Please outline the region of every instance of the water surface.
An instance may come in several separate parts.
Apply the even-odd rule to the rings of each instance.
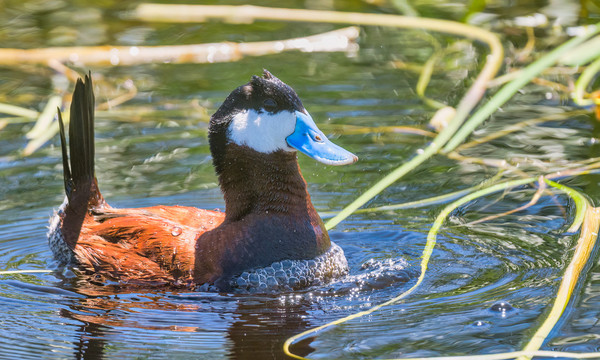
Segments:
[[[19,156],[32,123],[10,124],[0,131],[0,270],[52,269],[46,274],[0,275],[0,357],[30,359],[93,358],[212,359],[226,358],[245,359],[284,358],[281,347],[287,337],[376,305],[409,289],[419,275],[418,265],[429,228],[444,204],[400,211],[353,215],[330,232],[331,238],[345,250],[351,273],[339,281],[297,292],[258,295],[193,292],[169,289],[135,290],[100,285],[79,277],[54,262],[46,240],[48,219],[64,198],[58,137],[29,157]],[[97,176],[103,194],[113,206],[136,207],[162,204],[224,209],[224,205],[211,164],[206,135],[208,117],[231,90],[266,68],[295,88],[314,118],[334,141],[361,157],[357,165],[329,168],[301,155],[299,160],[316,208],[323,213],[343,208],[371,184],[408,159],[429,141],[427,137],[394,133],[344,134],[332,125],[425,127],[434,111],[418,100],[414,90],[419,74],[398,68],[397,62],[423,64],[432,53],[431,42],[448,43],[456,40],[436,34],[371,27],[362,29],[358,54],[290,53],[241,60],[235,63],[200,65],[159,64],[114,68],[92,67],[98,88],[98,103],[115,96],[131,78],[139,91],[135,99],[111,110],[98,112],[96,127]],[[469,221],[524,205],[536,189],[524,187],[473,201],[454,212],[440,234],[424,283],[407,300],[295,344],[293,352],[319,359],[384,358],[479,354],[520,350],[547,314],[577,237],[565,233],[572,219],[573,206],[564,196],[547,196],[525,211],[485,223],[468,225]],[[29,48],[45,46],[116,44],[173,44],[280,39],[335,29],[332,25],[264,23],[251,25],[197,24],[146,24],[125,19],[129,4],[81,2],[11,1],[1,4],[0,46]],[[598,156],[599,128],[590,116],[572,116],[560,122],[546,122],[462,152],[466,156],[497,158],[517,162],[532,174],[553,172],[573,162]],[[412,201],[473,186],[496,175],[497,169],[436,156],[371,201],[369,206]],[[544,348],[567,351],[597,351],[600,346],[600,268],[595,257],[559,327],[554,330]],[[475,134],[480,137],[522,120],[575,109],[568,99],[546,87],[530,84]],[[0,101],[40,110],[53,90],[53,70],[37,66],[0,67]],[[447,70],[435,73],[427,95],[455,106],[485,59],[485,47],[463,43],[461,51],[450,56]],[[320,3],[294,1],[288,6],[389,13],[393,9],[354,1]],[[492,8],[486,10],[501,19],[534,13],[547,3],[518,2],[517,6]],[[420,6],[427,16],[460,19],[465,5],[449,3]],[[587,193],[594,202],[599,194],[596,174],[563,180],[566,184]],[[504,41],[520,48],[525,45],[524,33],[506,31]]]

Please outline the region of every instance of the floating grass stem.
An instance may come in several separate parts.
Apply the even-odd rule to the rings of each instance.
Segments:
[[[577,208],[577,213],[570,232],[582,218],[583,226],[572,261],[566,271],[560,286],[556,301],[548,317],[527,345],[523,351],[486,355],[419,358],[423,360],[470,360],[475,359],[486,360],[512,359],[517,357],[521,360],[529,359],[534,356],[558,356],[576,358],[596,358],[597,354],[570,353],[546,351],[538,351],[551,330],[560,318],[571,296],[581,272],[587,261],[597,238],[597,234],[600,223],[600,209],[590,206],[586,198],[576,191],[565,186],[544,178],[544,182],[568,194],[575,201]],[[476,199],[492,193],[535,182],[535,178],[531,177],[526,179],[513,180],[493,185],[471,193],[453,202],[444,208],[436,218],[427,236],[427,241],[422,254],[421,273],[417,281],[411,288],[399,295],[383,303],[361,312],[339,319],[288,338],[284,344],[284,352],[291,357],[298,359],[306,359],[290,352],[289,348],[296,340],[325,329],[372,313],[384,307],[395,303],[412,293],[423,282],[429,261],[437,240],[437,235],[450,213],[460,206]]]
[[[546,183],[564,192],[574,200],[577,208],[577,213],[569,231],[576,229],[582,224],[580,235],[575,250],[573,257],[563,276],[556,298],[548,316],[526,345],[523,351],[536,351],[542,346],[551,331],[559,320],[572,297],[573,292],[585,266],[588,261],[594,246],[596,242],[600,225],[600,208],[596,208],[591,206],[585,197],[573,189],[546,179]],[[518,360],[524,360],[531,359],[531,356],[523,355],[518,358]]]

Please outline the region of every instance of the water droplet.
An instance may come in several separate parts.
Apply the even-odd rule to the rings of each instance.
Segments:
[[[491,305],[490,310],[494,312],[504,313],[509,312],[514,310],[513,306],[509,303],[504,301],[502,301]]]
[[[173,228],[171,233],[173,236],[177,236],[181,235],[182,231],[183,230],[179,227],[174,227],[176,228]]]

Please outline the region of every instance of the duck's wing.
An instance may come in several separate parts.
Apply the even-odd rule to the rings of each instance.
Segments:
[[[75,249],[76,256],[81,266],[87,270],[105,274],[112,278],[126,282],[135,281],[171,282],[179,280],[188,280],[192,278],[195,260],[195,244],[199,236],[219,225],[224,219],[224,213],[187,207],[178,207],[157,206],[157,207],[133,209],[115,209],[109,208],[94,212],[87,217]]]
[[[176,274],[168,268],[163,267],[158,261],[152,260],[135,250],[126,248],[117,243],[110,242],[100,236],[81,237],[74,251],[79,263],[78,268],[88,274],[99,276],[102,281],[107,279],[120,282],[120,283],[158,285],[172,283],[181,278],[182,274]]]

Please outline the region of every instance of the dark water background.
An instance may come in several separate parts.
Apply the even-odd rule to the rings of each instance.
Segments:
[[[382,213],[353,215],[330,232],[330,237],[345,250],[351,274],[338,282],[300,292],[264,295],[219,294],[168,290],[120,291],[88,283],[56,265],[46,242],[48,218],[63,200],[62,169],[57,137],[30,157],[19,156],[32,123],[11,124],[0,131],[0,270],[53,269],[49,274],[0,275],[0,358],[13,359],[135,359],[259,359],[282,358],[281,344],[289,336],[380,303],[408,289],[419,275],[417,267],[430,225],[444,205]],[[113,206],[188,205],[212,209],[224,206],[213,172],[206,135],[208,117],[231,90],[266,68],[295,88],[318,124],[327,129],[333,124],[425,127],[433,112],[415,96],[416,73],[395,68],[393,61],[423,64],[432,53],[431,42],[457,42],[455,38],[425,32],[368,27],[361,30],[358,54],[288,52],[223,64],[193,65],[158,64],[124,67],[91,67],[98,84],[98,103],[110,98],[131,78],[139,91],[134,99],[112,110],[98,112],[96,128],[97,175],[103,194]],[[576,236],[564,234],[573,217],[572,204],[563,196],[545,196],[532,208],[497,220],[470,226],[461,225],[484,216],[513,209],[528,202],[536,189],[525,187],[477,200],[455,211],[441,232],[423,285],[404,301],[321,334],[296,346],[294,352],[319,359],[384,358],[492,353],[520,350],[548,313],[564,269],[570,260]],[[136,2],[40,1],[0,1],[0,46],[25,48],[78,45],[150,45],[282,39],[333,30],[335,25],[261,22],[251,25],[141,23],[125,18]],[[361,158],[357,165],[331,168],[304,157],[299,160],[316,208],[323,212],[340,209],[373,183],[427,145],[426,137],[393,133],[344,134],[341,130],[326,130],[329,137]],[[590,114],[541,124],[466,151],[462,155],[512,160],[531,174],[549,173],[574,162],[598,156],[599,127]],[[470,187],[494,176],[498,170],[436,156],[371,201],[369,206],[411,201]],[[568,351],[597,351],[600,346],[600,267],[596,256],[558,328],[554,330],[544,348]],[[568,98],[549,88],[530,84],[475,133],[479,137],[526,119],[576,109]],[[480,45],[467,43],[446,59],[443,69],[435,73],[427,95],[455,106],[485,60],[486,49]],[[53,92],[53,71],[41,66],[0,67],[0,101],[40,110]],[[502,36],[507,49],[524,47],[525,33],[501,26],[516,17],[546,11],[547,1],[498,1],[484,10],[495,19],[492,28]],[[262,5],[393,13],[391,5],[349,1],[293,1],[285,4],[265,1]],[[421,2],[417,8],[423,15],[458,20],[464,16],[467,2]],[[563,180],[568,185],[585,192],[597,206],[600,193],[596,174]],[[563,1],[560,9],[572,24],[599,21],[596,13],[580,19],[576,1]],[[549,29],[539,31],[541,49],[559,42]],[[512,310],[496,311],[499,302],[510,302]]]

